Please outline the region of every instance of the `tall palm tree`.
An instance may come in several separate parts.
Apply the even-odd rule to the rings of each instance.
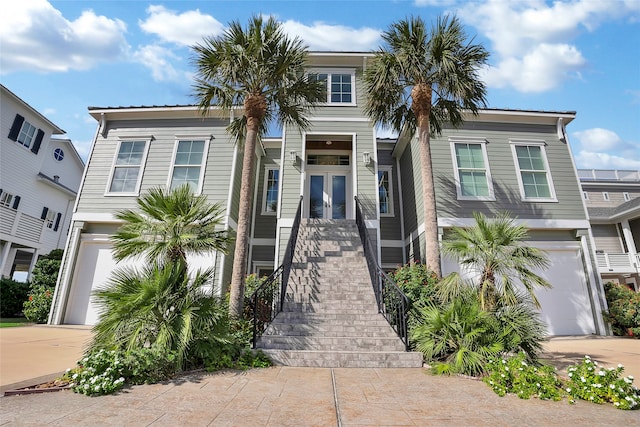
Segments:
[[[434,185],[430,149],[430,133],[440,133],[445,122],[457,127],[462,123],[465,110],[477,115],[478,108],[485,105],[485,86],[478,76],[479,68],[486,63],[489,54],[482,45],[466,41],[467,37],[458,18],[439,17],[436,24],[429,32],[422,19],[414,17],[394,23],[382,36],[386,45],[375,52],[375,57],[368,63],[364,78],[368,98],[365,110],[376,123],[396,131],[400,134],[417,135],[420,151],[421,174],[424,211],[426,250],[426,263],[440,278],[441,272]]]
[[[443,251],[458,260],[462,266],[466,266],[479,275],[475,284],[483,309],[489,310],[497,307],[515,305],[523,300],[519,286],[521,284],[535,306],[541,308],[534,292],[536,288],[552,288],[551,284],[532,270],[549,267],[549,259],[544,252],[525,243],[528,235],[526,226],[517,224],[504,212],[492,220],[477,211],[474,215],[476,223],[473,227],[454,227],[450,235],[443,240]],[[453,273],[441,282],[441,294],[455,294],[465,287],[458,273]]]
[[[221,229],[222,221],[222,207],[218,204],[209,204],[205,195],[193,195],[190,187],[186,184],[173,190],[157,187],[150,190],[137,199],[138,210],[126,209],[116,213],[116,218],[125,222],[112,237],[114,258],[118,261],[128,257],[144,256],[149,263],[169,263],[186,262],[187,253],[199,254],[216,251],[226,252],[232,239],[227,231]]]
[[[244,143],[240,198],[230,297],[230,316],[238,319],[242,312],[248,248],[256,144],[270,122],[276,120],[282,124],[292,124],[304,129],[310,125],[304,113],[315,103],[325,99],[326,95],[320,82],[309,80],[305,74],[305,64],[307,56],[307,49],[299,38],[290,38],[284,32],[281,25],[273,17],[266,20],[255,15],[244,29],[237,21],[232,22],[221,36],[205,38],[202,43],[194,45],[196,72],[194,90],[201,112],[206,115],[212,105],[228,110],[243,106],[243,115],[234,119],[227,130],[240,142]]]

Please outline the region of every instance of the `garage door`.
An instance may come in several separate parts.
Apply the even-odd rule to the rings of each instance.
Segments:
[[[547,250],[552,265],[545,271],[537,272],[553,285],[553,289],[548,290],[544,289],[535,292],[542,306],[541,317],[548,325],[548,331],[550,335],[586,335],[595,333],[594,317],[592,311],[581,257],[578,250]]]
[[[563,250],[544,248],[551,262],[548,270],[536,272],[549,281],[553,285],[552,289],[540,289],[536,291],[536,295],[542,307],[541,312],[541,318],[548,326],[548,335],[586,335],[595,333],[594,319],[589,298],[580,252],[577,248]],[[448,273],[454,271],[460,271],[456,262],[443,256],[443,273]],[[469,277],[472,275],[468,272],[464,276]]]

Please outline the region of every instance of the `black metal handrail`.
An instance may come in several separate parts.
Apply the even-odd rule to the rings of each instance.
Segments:
[[[407,324],[410,307],[410,301],[393,280],[382,270],[377,261],[377,253],[370,241],[364,218],[358,198],[355,196],[356,214],[356,223],[364,249],[364,253],[368,267],[378,307],[378,311],[384,316],[405,345],[405,349],[409,351],[408,329]]]
[[[267,278],[263,282],[250,297],[250,304],[252,311],[253,322],[252,343],[252,348],[256,347],[257,339],[264,331],[273,320],[279,312],[283,310],[290,273],[293,262],[301,218],[302,208],[302,196],[300,199],[285,252],[282,264]]]

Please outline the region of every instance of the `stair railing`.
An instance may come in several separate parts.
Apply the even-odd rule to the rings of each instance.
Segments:
[[[282,263],[256,290],[250,297],[249,314],[253,318],[252,343],[252,348],[256,348],[257,339],[275,318],[277,314],[283,310],[289,278],[294,256],[301,219],[302,207],[302,196],[301,196],[296,213]]]
[[[405,345],[405,350],[409,351],[408,330],[407,324],[410,307],[410,301],[393,280],[382,270],[377,261],[377,252],[371,243],[362,211],[360,201],[355,196],[356,214],[356,223],[364,249],[364,253],[369,271],[378,307],[378,311],[384,316]]]

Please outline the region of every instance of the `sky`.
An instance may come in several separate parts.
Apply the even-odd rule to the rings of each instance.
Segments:
[[[88,107],[193,104],[193,46],[205,36],[218,36],[232,20],[245,25],[253,14],[271,15],[279,20],[288,34],[300,37],[313,51],[371,51],[381,46],[381,33],[394,22],[412,16],[420,16],[430,25],[442,14],[457,15],[474,42],[483,44],[491,56],[481,75],[487,87],[487,107],[494,108],[577,112],[576,118],[567,128],[577,168],[640,169],[640,0],[579,0],[550,2],[542,0],[485,0],[475,1],[441,0],[385,1],[381,0],[179,1],[146,1],[17,0],[0,2],[0,82],[66,132],[82,157],[86,160],[98,125],[88,114]]]

